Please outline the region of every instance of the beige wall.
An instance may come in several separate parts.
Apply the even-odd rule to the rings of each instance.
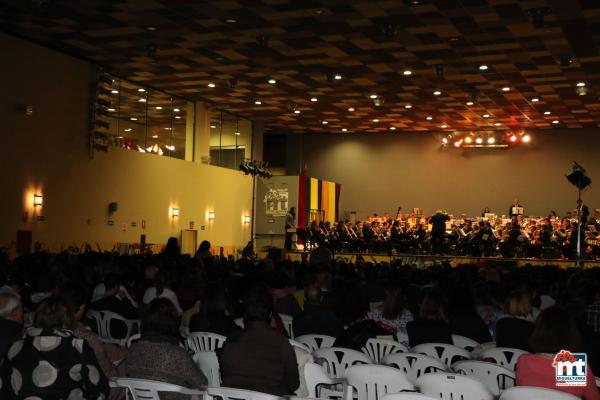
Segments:
[[[0,160],[0,185],[2,192],[0,199],[0,244],[13,244],[17,230],[33,230],[33,240],[54,248],[84,242],[107,244],[118,242],[138,242],[141,234],[146,234],[148,243],[164,243],[169,236],[176,235],[194,220],[199,240],[207,239],[217,246],[243,246],[250,238],[250,226],[243,223],[243,215],[250,215],[252,198],[252,180],[237,171],[114,148],[105,153],[96,153],[90,161],[87,145],[89,94],[94,69],[89,64],[8,36],[0,35],[0,46],[5,54],[10,54],[10,62],[0,63],[2,86],[0,93],[0,114],[3,154]],[[113,215],[114,225],[109,227],[107,207],[110,202],[117,202],[120,209]],[[33,193],[43,193],[45,203],[41,209],[33,209]],[[25,104],[34,106],[34,116],[26,116],[21,109]],[[182,211],[179,219],[170,217],[170,207],[178,207]],[[216,211],[215,222],[208,222],[208,211]],[[43,222],[35,220],[35,214],[41,214],[47,219]],[[143,219],[146,223],[145,230],[140,226]],[[25,222],[23,212],[30,214]]]
[[[520,198],[528,215],[545,215],[553,208],[560,214],[576,207],[576,189],[568,183],[564,176],[571,169],[572,161],[576,160],[586,168],[593,181],[592,187],[583,193],[584,202],[592,208],[600,208],[600,160],[598,156],[600,130],[556,130],[534,133],[532,144],[527,147],[504,150],[463,152],[452,149],[442,151],[438,135],[419,133],[407,133],[378,135],[305,135],[303,139],[303,162],[307,162],[309,175],[341,183],[341,215],[350,210],[358,211],[359,219],[370,213],[395,212],[399,205],[405,210],[420,207],[430,214],[437,209],[444,209],[454,213],[479,214],[486,205],[499,214],[507,213],[509,205],[515,196]]]

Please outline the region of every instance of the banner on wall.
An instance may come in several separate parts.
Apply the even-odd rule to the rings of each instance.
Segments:
[[[263,200],[265,204],[266,216],[275,217],[286,216],[288,210],[289,196],[289,192],[288,188],[279,188],[275,189],[270,189],[266,192]]]
[[[299,179],[298,212],[298,227],[303,228],[309,225],[312,220],[317,219],[325,221],[333,222],[339,219],[339,202],[341,191],[341,185],[336,183],[315,178],[300,176]],[[316,214],[320,217],[315,218]]]

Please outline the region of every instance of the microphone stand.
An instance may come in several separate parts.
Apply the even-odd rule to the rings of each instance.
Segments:
[[[582,218],[582,209],[581,190],[582,189],[578,188],[577,213],[578,222],[577,227],[578,231],[577,232],[576,258],[576,265],[575,263],[576,268],[580,268],[581,256],[581,233],[583,228],[582,223],[583,223]]]

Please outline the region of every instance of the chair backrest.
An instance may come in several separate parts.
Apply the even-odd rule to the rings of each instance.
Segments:
[[[192,332],[186,339],[187,347],[195,353],[201,352],[212,351],[222,347],[227,337],[218,334],[207,332]]]
[[[409,352],[408,348],[400,343],[394,341],[370,338],[362,349],[363,353],[367,354],[375,363],[379,363],[387,356],[391,354],[402,352]]]
[[[192,389],[169,383],[143,379],[119,378],[114,381],[116,386],[119,387],[125,388],[127,392],[127,400],[160,400],[159,392],[172,392],[190,395],[203,395],[204,391]]]
[[[422,393],[440,400],[494,400],[494,396],[486,386],[477,379],[462,375],[449,373],[433,373],[424,375],[416,382]]]
[[[524,354],[529,354],[528,352],[523,350],[511,348],[501,347],[487,349],[481,352],[480,357],[484,360],[488,361],[492,361],[511,370],[515,370],[517,362],[520,356]]]
[[[141,333],[136,333],[132,335],[127,339],[126,346],[128,348],[130,348],[133,343],[141,339]]]
[[[193,359],[207,379],[209,387],[220,387],[221,383],[219,363],[216,353],[213,351],[206,351],[204,352],[197,352],[193,355]]]
[[[331,378],[341,378],[347,368],[354,365],[361,364],[369,364],[373,362],[363,353],[355,350],[338,347],[333,347],[329,348],[323,348],[318,350],[313,353],[315,359],[324,359],[326,369]]]
[[[357,389],[356,390],[358,396],[357,400],[379,400],[388,393],[394,393],[406,390],[414,390],[414,385],[405,374],[397,369],[380,365],[358,365],[349,367],[345,372],[343,376],[346,380],[348,384],[347,390]],[[344,398],[349,399],[354,397],[345,394]]]
[[[87,313],[88,318],[93,319],[96,323],[97,333],[101,341],[105,343],[111,343],[125,346],[129,337],[138,332],[141,323],[140,320],[129,320],[118,314],[110,311],[104,310],[100,311],[96,310],[89,310]],[[126,329],[125,337],[121,338],[115,338],[111,336],[111,330],[110,332],[111,323],[115,320],[119,320],[125,325]]]
[[[503,392],[498,400],[524,400],[522,399],[531,400],[575,400],[580,399],[579,397],[563,392],[551,389],[538,387],[519,386],[510,388]]]
[[[244,327],[245,326],[243,317],[238,318],[234,319],[234,323],[239,326],[239,327],[243,329]]]
[[[460,335],[452,334],[452,340],[454,345],[462,348],[468,351],[471,351],[481,344],[479,343],[474,340],[464,336]]]
[[[298,348],[310,354],[313,351],[305,344],[300,342],[293,339],[289,339],[289,343],[293,346]]]
[[[282,320],[282,322],[287,333],[290,338],[294,339],[293,328],[293,317],[289,315],[285,314],[279,314],[279,315]]]
[[[323,348],[331,347],[334,345],[336,338],[331,336],[326,335],[308,334],[306,335],[302,335],[295,338],[295,340],[306,345],[313,351]]]
[[[384,396],[381,400],[437,400],[436,398],[425,395],[421,393],[392,393]]]
[[[470,359],[470,353],[466,350],[460,347],[454,345],[442,343],[423,343],[412,348],[410,352],[425,354],[439,359],[449,367],[455,362],[461,360]]]
[[[333,385],[335,381],[328,375],[326,369],[322,366],[313,362],[307,362],[304,366],[304,380],[305,380],[309,398],[319,398],[320,396],[319,389],[324,385]]]
[[[206,395],[207,400],[281,400],[281,398],[277,396],[269,394],[248,390],[224,387],[208,387],[206,390],[207,397]]]
[[[486,386],[495,396],[499,396],[501,392],[508,388],[515,386],[516,381],[515,372],[498,364],[483,361],[463,360],[453,364],[452,368],[455,372],[474,377],[486,385]]]
[[[407,375],[410,380],[414,383],[424,374],[429,373],[442,372],[446,372],[448,368],[441,360],[425,355],[417,353],[396,353],[389,355],[383,359],[382,363],[399,369]]]

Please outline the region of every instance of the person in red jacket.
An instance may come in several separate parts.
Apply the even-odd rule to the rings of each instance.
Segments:
[[[529,341],[530,347],[535,354],[522,355],[519,359],[516,368],[516,386],[537,386],[557,390],[577,396],[585,400],[600,400],[600,392],[596,386],[595,379],[589,364],[585,366],[586,376],[586,386],[558,386],[554,362],[555,356],[563,350],[573,353],[578,352],[581,348],[581,342],[580,335],[574,321],[566,310],[556,305],[543,311],[537,318],[534,329]]]

